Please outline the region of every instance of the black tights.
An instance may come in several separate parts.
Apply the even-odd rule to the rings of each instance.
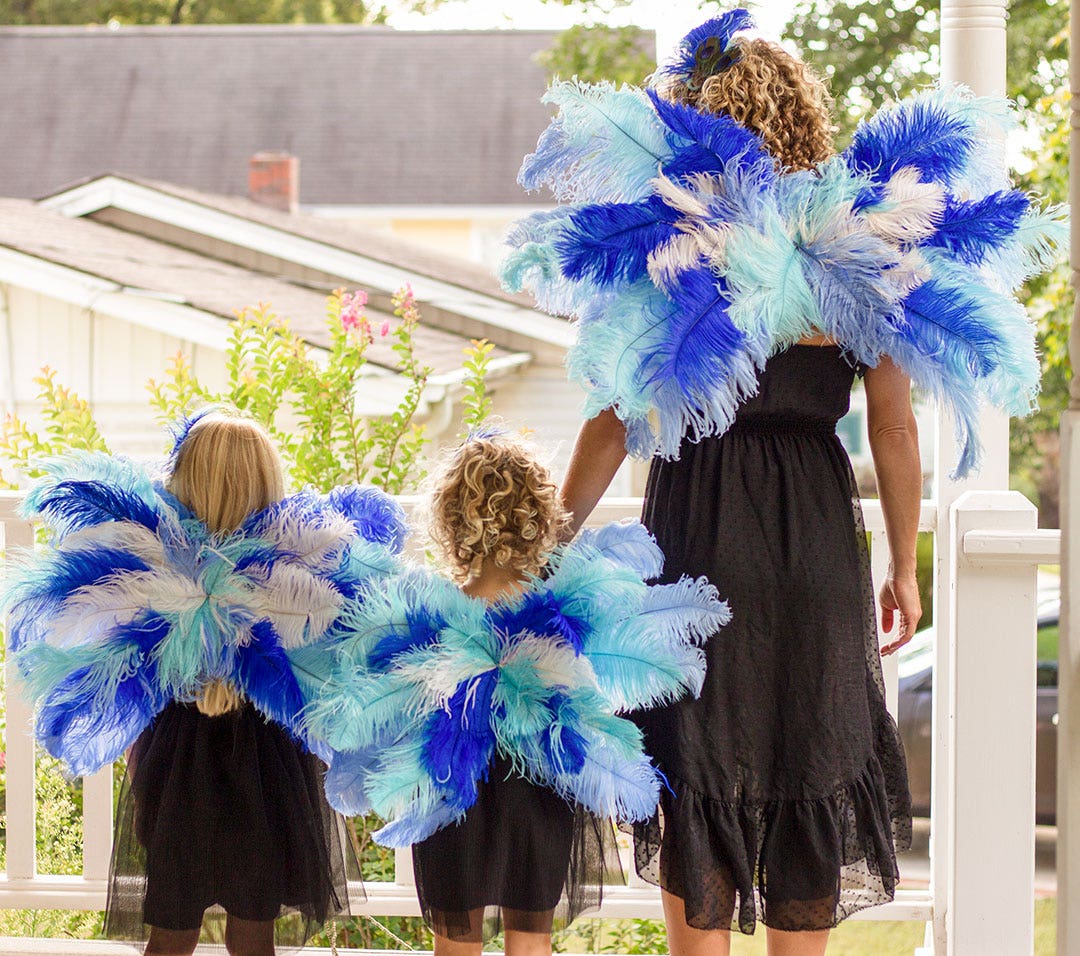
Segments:
[[[274,920],[256,921],[242,919],[229,914],[226,921],[225,943],[229,956],[274,956]],[[200,933],[199,929],[185,930],[173,930],[151,927],[150,937],[144,952],[145,956],[190,956],[196,948]]]

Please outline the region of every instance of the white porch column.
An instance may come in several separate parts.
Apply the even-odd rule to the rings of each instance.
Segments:
[[[1080,81],[1080,0],[1071,0],[1071,91],[1070,196],[1072,212],[1071,258],[1073,290],[1077,297],[1070,338],[1070,354],[1074,367],[1069,406],[1061,421],[1062,611],[1059,652],[1059,699],[1057,820],[1058,828],[1057,861],[1058,896],[1057,901],[1057,953],[1061,956],[1080,952],[1080,498],[1072,492],[1080,478],[1080,275]]]
[[[952,504],[968,489],[1008,489],[1008,418],[994,411],[985,411],[980,418],[980,433],[985,451],[981,473],[961,483],[950,482],[947,477],[956,457],[950,424],[938,415],[934,485],[934,498],[939,508],[935,542],[935,621],[937,641],[935,664],[934,751],[937,756],[932,771],[931,887],[936,901],[932,951],[938,956],[961,951],[955,948],[957,927],[954,920],[957,886],[950,862],[956,856],[953,797],[957,691],[952,652],[956,641],[955,583],[948,558],[953,549]],[[1004,94],[1006,83],[1006,30],[1007,0],[941,0],[941,34],[942,80],[964,84],[979,95]]]

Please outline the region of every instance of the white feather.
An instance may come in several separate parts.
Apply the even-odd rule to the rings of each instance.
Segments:
[[[697,235],[682,233],[664,242],[649,253],[647,264],[648,273],[654,285],[661,290],[671,290],[678,285],[680,274],[701,265],[702,252]]]
[[[919,171],[913,167],[904,167],[896,171],[885,186],[885,195],[882,202],[865,210],[862,214],[871,232],[888,241],[903,244],[914,244],[934,233],[940,221],[945,202],[945,190],[939,184],[921,182]]]
[[[60,546],[60,550],[83,550],[89,547],[118,549],[129,552],[151,565],[162,565],[165,561],[165,549],[159,536],[142,525],[127,521],[116,521],[91,526],[68,534]]]
[[[314,570],[331,570],[337,566],[345,550],[356,536],[354,526],[348,518],[340,515],[328,516],[317,524],[306,518],[285,511],[259,535],[285,553],[281,560],[291,563],[297,563]]]
[[[271,621],[283,647],[287,649],[299,647],[322,636],[335,620],[342,604],[342,596],[332,584],[311,574],[307,569],[278,562],[274,564],[268,574],[264,585],[252,595],[251,609],[257,617],[264,617]]]
[[[537,677],[545,686],[552,687],[560,686],[570,688],[589,686],[596,687],[596,676],[587,658],[578,655],[570,645],[553,641],[548,637],[525,636],[514,640],[509,646],[500,663],[504,665],[525,661],[530,661]]]
[[[166,614],[180,614],[197,610],[207,599],[206,592],[192,578],[168,570],[129,572],[78,590],[67,599],[49,630],[48,642],[61,648],[94,642],[116,627],[129,623],[142,612],[150,610]]]

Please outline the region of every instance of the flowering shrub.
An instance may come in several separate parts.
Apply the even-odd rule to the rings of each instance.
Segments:
[[[324,491],[345,482],[368,482],[394,494],[413,487],[422,477],[420,453],[425,443],[424,427],[414,421],[430,370],[416,354],[413,335],[421,317],[412,290],[407,285],[393,296],[395,323],[386,318],[373,329],[366,312],[367,294],[336,292],[327,299],[328,349],[315,350],[264,304],[241,311],[231,325],[225,357],[227,384],[219,393],[200,384],[186,355],[176,354],[160,381],[149,381],[150,404],[160,422],[169,423],[205,404],[232,403],[266,427],[281,451],[292,488],[311,487]],[[9,415],[0,431],[0,461],[30,479],[40,474],[37,461],[76,449],[109,450],[87,402],[57,382],[55,371],[46,367],[36,379],[45,427],[37,431],[20,417]],[[371,375],[367,354],[377,337],[392,340],[398,379],[405,387],[398,406],[388,415],[368,419],[357,413],[356,396]],[[13,477],[0,476],[3,486],[14,487]]]

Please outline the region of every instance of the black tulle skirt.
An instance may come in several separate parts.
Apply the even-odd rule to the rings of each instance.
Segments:
[[[701,697],[635,716],[651,753],[670,784],[657,817],[635,830],[638,873],[684,899],[688,922],[697,928],[753,930],[758,919],[779,930],[821,930],[857,910],[892,899],[898,876],[895,848],[910,842],[910,806],[903,753],[895,722],[886,710],[867,546],[851,465],[835,433],[835,423],[847,410],[854,371],[835,347],[795,347],[770,359],[760,379],[760,393],[741,409],[733,427],[720,437],[683,445],[679,461],[653,461],[642,518],[666,554],[664,580],[706,575],[730,603],[733,621],[706,643],[707,674]]]
[[[222,716],[206,717],[194,705],[171,703],[133,746],[119,797],[105,934],[115,939],[146,940],[151,926],[171,930],[204,929],[211,938],[220,938],[220,923],[227,913],[244,920],[276,920],[275,939],[281,945],[300,946],[327,920],[348,913],[347,879],[360,879],[355,853],[343,819],[329,808],[323,792],[324,764],[301,747],[279,726],[266,720],[249,704]]]
[[[611,824],[568,802],[547,788],[536,786],[514,773],[505,759],[495,759],[487,780],[480,783],[477,801],[459,823],[445,828],[413,847],[414,874],[422,913],[433,933],[456,941],[481,942],[503,930],[544,933],[567,926],[579,914],[600,905],[604,886],[625,883]]]

